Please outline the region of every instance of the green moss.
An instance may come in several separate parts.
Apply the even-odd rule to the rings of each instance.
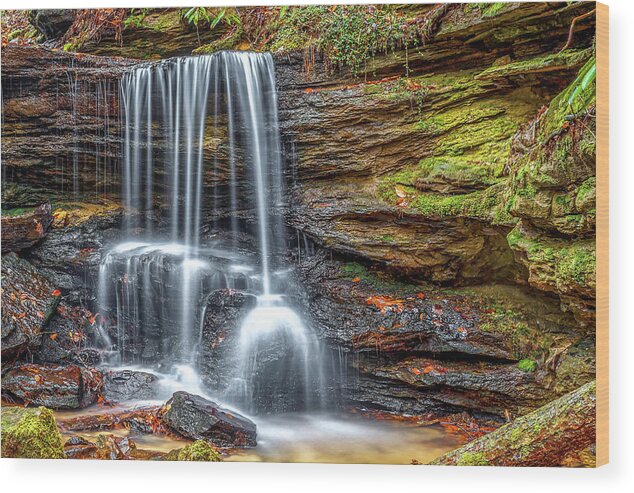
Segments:
[[[393,235],[389,234],[384,234],[386,235],[381,235],[379,238],[380,241],[391,243],[395,242],[395,238]]]
[[[33,212],[35,208],[31,207],[16,207],[18,208],[4,209],[2,211],[2,216],[7,217],[11,217],[18,216]]]
[[[41,407],[34,409],[29,409],[17,407],[3,407],[1,416],[2,426],[1,436],[2,440],[2,457],[26,458],[55,459],[65,458],[62,438],[51,410]]]
[[[521,370],[525,372],[534,372],[537,368],[537,362],[531,359],[522,359],[517,363],[517,367]]]
[[[525,252],[529,263],[544,266],[536,272],[546,281],[559,286],[563,288],[570,283],[586,286],[593,286],[595,281],[596,255],[594,241],[587,240],[572,242],[556,239],[545,239],[526,237],[517,227],[506,236],[511,248]]]
[[[557,272],[559,277],[565,279],[570,279],[574,281],[578,284],[584,284],[590,279],[595,279],[596,259],[596,254],[594,250],[576,247],[573,247],[564,249],[559,253],[558,258]]]
[[[570,119],[570,115],[580,115],[588,109],[596,104],[596,84],[594,76],[596,72],[596,57],[592,55],[580,70],[575,80],[551,102],[545,120],[543,131],[545,139],[549,137],[551,133],[558,130]]]
[[[485,3],[479,3],[467,4],[466,8],[471,10],[478,9],[480,13],[483,18],[488,18],[493,17],[501,13],[508,4],[507,2],[487,2]]]
[[[596,193],[596,177],[590,177],[581,184],[577,189],[576,195],[575,202],[578,205],[585,202],[590,198],[594,197]]]
[[[488,466],[489,464],[484,453],[480,452],[463,452],[457,460],[456,465],[461,466]]]
[[[540,72],[551,68],[559,70],[562,67],[579,67],[592,56],[592,49],[585,49],[583,50],[567,50],[561,53],[547,55],[540,57],[535,57],[502,65],[490,67],[486,69],[476,76],[477,79],[487,79],[527,74],[533,72]]]
[[[362,5],[320,6],[314,5],[283,8],[278,9],[278,18],[271,20],[267,26],[269,37],[262,48],[272,51],[285,50],[316,50],[323,54],[328,65],[349,68],[354,75],[360,72],[375,55],[389,52],[401,47],[414,47],[429,33],[431,26],[422,18],[417,22],[408,22],[408,18],[393,5]]]
[[[183,448],[179,451],[177,460],[182,461],[193,461],[216,462],[220,462],[222,461],[221,457],[215,449],[208,443],[202,440],[198,440],[193,443]]]

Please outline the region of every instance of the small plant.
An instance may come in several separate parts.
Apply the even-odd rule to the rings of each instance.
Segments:
[[[537,368],[537,362],[531,359],[522,359],[517,363],[517,367],[521,370],[525,372],[534,372]]]

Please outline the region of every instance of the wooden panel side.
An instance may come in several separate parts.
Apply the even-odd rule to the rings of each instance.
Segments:
[[[609,112],[609,7],[597,2],[596,31],[596,57],[597,69],[596,73],[597,129],[596,163],[597,169],[596,205],[597,215],[596,244],[596,285],[597,307],[596,318],[597,378],[596,465],[600,466],[608,463],[609,457],[609,307],[609,136],[608,124]]]

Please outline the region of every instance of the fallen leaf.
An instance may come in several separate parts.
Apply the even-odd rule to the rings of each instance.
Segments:
[[[399,198],[403,198],[407,197],[407,192],[403,187],[399,185],[395,185],[394,189],[396,194]]]
[[[416,375],[420,375],[421,373],[421,371],[417,368],[413,368],[412,367],[411,372]]]
[[[420,293],[417,293],[417,298],[420,299],[424,299],[425,297],[425,296],[422,292],[418,292]]]
[[[51,292],[52,296],[59,297],[61,295],[61,291],[58,289],[56,289]]]
[[[50,334],[49,338],[54,341],[55,340],[58,338],[58,334],[56,333],[52,333],[54,334]]]
[[[356,277],[352,279],[352,282],[357,283],[361,281],[362,280],[358,277]]]

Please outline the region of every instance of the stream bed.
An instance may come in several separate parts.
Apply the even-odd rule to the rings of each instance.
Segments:
[[[343,413],[314,414],[300,413],[288,413],[271,416],[262,416],[254,418],[258,428],[257,446],[253,448],[223,450],[223,460],[231,462],[297,462],[383,464],[398,464],[425,463],[461,445],[463,441],[460,436],[449,433],[440,425],[421,425],[414,422],[391,419],[378,419]],[[111,434],[132,439],[139,449],[165,453],[187,445],[191,441],[171,435],[139,433],[125,428],[116,428],[111,430],[62,432],[65,437],[78,436],[93,441],[101,434]],[[60,420],[103,412],[103,407],[96,406],[80,411],[56,411],[56,417]]]

